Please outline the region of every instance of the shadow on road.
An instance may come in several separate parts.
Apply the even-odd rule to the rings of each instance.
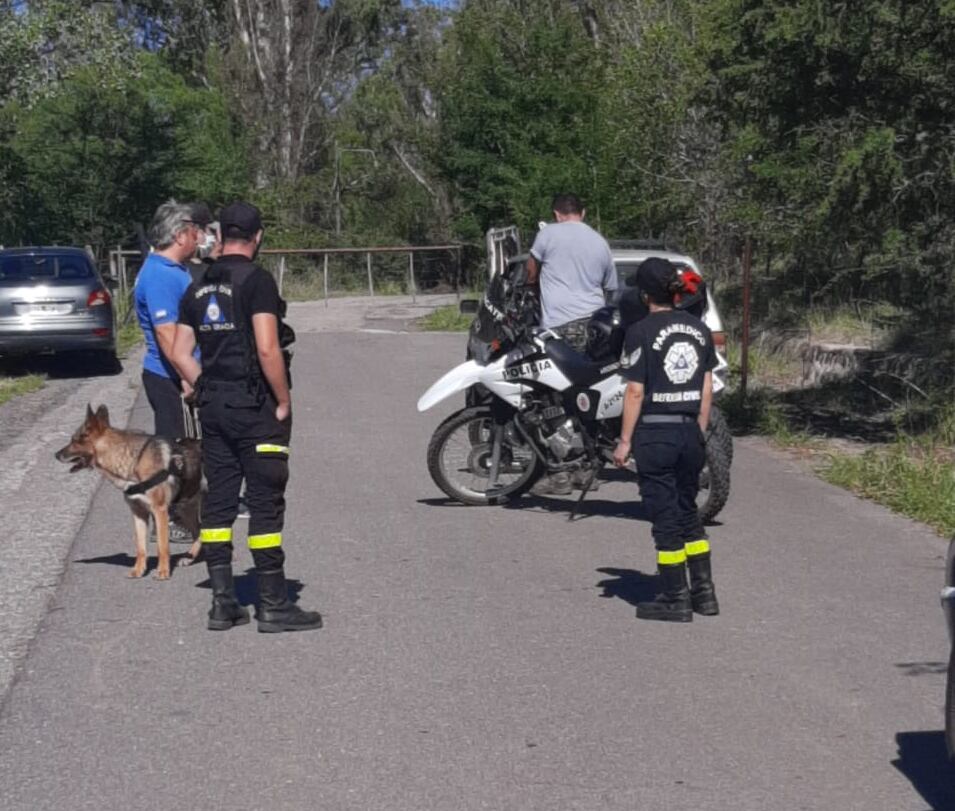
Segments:
[[[597,584],[597,588],[602,588],[603,592],[600,596],[604,598],[618,598],[634,606],[641,602],[653,600],[659,590],[658,578],[654,575],[649,575],[638,570],[622,569],[610,567],[604,567],[596,569],[599,573],[610,575],[611,579],[605,579]]]
[[[245,573],[234,576],[235,589],[237,600],[242,605],[254,605],[257,601],[256,577],[254,568],[248,568]],[[286,578],[288,600],[293,603],[297,603],[304,584],[298,580]],[[211,582],[207,579],[196,584],[196,588],[211,589]]]
[[[556,498],[529,494],[501,505],[504,509],[559,513],[564,513],[569,517],[576,504],[577,508],[574,522],[589,517],[599,516],[644,521],[650,521],[643,503],[638,500],[613,501],[589,497],[578,505],[577,500],[579,493],[575,492],[573,496]],[[467,506],[448,497],[418,498],[417,503],[429,506],[462,508]],[[706,526],[722,526],[722,522],[715,520],[706,521]]]
[[[917,732],[903,732],[896,735],[899,758],[892,763],[912,784],[933,811],[945,811],[955,808],[955,766],[948,760],[943,731],[919,731]]]
[[[647,520],[641,502],[622,502],[594,499],[586,499],[577,509],[576,521],[584,517],[595,516],[618,517],[640,520]],[[506,509],[545,512],[564,513],[569,516],[577,501],[577,497],[554,498],[532,495],[527,495],[500,505]],[[466,506],[451,498],[419,498],[417,503],[429,506],[462,508]]]
[[[448,497],[433,497],[431,498],[426,498],[418,499],[417,503],[429,506],[441,507],[466,508],[469,506]]]
[[[896,663],[895,667],[900,669],[905,675],[912,676],[933,675],[946,674],[948,665],[947,662],[937,661],[923,661],[919,662],[906,662]]]
[[[0,374],[12,377],[20,377],[32,374],[38,374],[50,379],[78,379],[117,375],[123,370],[119,360],[113,356],[91,352],[67,353],[18,357],[0,357]]]
[[[116,554],[99,556],[82,559],[74,559],[73,563],[92,564],[104,564],[117,566],[125,568],[131,568],[135,561],[134,556],[126,553],[114,553]],[[188,559],[187,554],[184,550],[182,553],[170,553],[170,564],[172,569],[179,568],[179,560]],[[157,560],[154,554],[149,554],[147,558],[147,567],[144,577],[156,568]],[[202,560],[200,551],[198,562]]]
[[[239,574],[234,577],[236,596],[241,605],[255,605],[257,596],[255,568],[248,568],[244,574]],[[111,555],[107,555],[75,560],[72,562],[87,564],[103,564],[119,566],[125,568],[131,568],[135,560],[134,556],[124,553],[118,553]],[[287,578],[287,591],[289,602],[297,603],[304,585],[301,581]],[[187,557],[185,553],[171,555],[171,565],[174,570],[178,567],[178,561]],[[147,561],[146,576],[155,568],[155,556],[150,556]],[[206,579],[195,584],[197,588],[210,589],[212,584]],[[201,553],[197,564],[202,565]]]

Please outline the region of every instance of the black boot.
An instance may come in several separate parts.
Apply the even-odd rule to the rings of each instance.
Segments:
[[[319,612],[305,611],[288,600],[286,584],[283,568],[257,572],[258,588],[260,600],[257,618],[259,632],[270,633],[315,629],[322,628],[322,618]]]
[[[711,567],[711,556],[709,552],[700,555],[688,556],[687,561],[690,583],[690,592],[692,607],[695,612],[707,616],[714,616],[719,614],[719,607],[712,578]]]
[[[208,615],[208,629],[217,631],[228,630],[237,625],[247,624],[249,620],[249,612],[238,603],[235,594],[232,568],[231,564],[208,566],[208,571],[213,594],[212,605]]]
[[[686,579],[686,563],[680,563],[675,565],[659,564],[658,568],[663,587],[662,593],[657,595],[654,601],[638,603],[636,613],[637,617],[641,619],[677,622],[692,622],[692,611],[689,591]]]

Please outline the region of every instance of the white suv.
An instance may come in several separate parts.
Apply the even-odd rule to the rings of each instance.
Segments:
[[[634,273],[642,262],[651,257],[663,258],[680,267],[689,267],[706,281],[706,276],[693,258],[667,247],[663,244],[647,241],[610,241],[612,257],[617,271],[620,290],[625,286],[625,280]],[[702,319],[712,333],[719,365],[714,370],[714,393],[718,393],[725,388],[727,382],[728,366],[725,353],[726,345],[726,338],[721,318],[709,284],[706,288],[707,302]]]

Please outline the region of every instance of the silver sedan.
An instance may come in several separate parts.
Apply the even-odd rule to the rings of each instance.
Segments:
[[[95,350],[105,356],[113,356],[115,352],[115,337],[112,298],[87,252],[79,248],[56,247],[37,247],[0,250],[0,355],[20,355],[51,351]]]

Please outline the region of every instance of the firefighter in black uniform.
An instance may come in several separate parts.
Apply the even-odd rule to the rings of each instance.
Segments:
[[[263,235],[260,213],[255,207],[238,201],[223,208],[219,215],[223,246],[222,255],[189,287],[182,298],[172,359],[184,379],[194,386],[202,430],[202,459],[209,490],[203,501],[200,534],[213,592],[208,628],[221,631],[249,621],[248,612],[236,601],[232,571],[232,526],[237,516],[241,481],[245,478],[250,516],[248,541],[257,573],[259,601],[257,617],[259,632],[277,632],[321,628],[321,614],[303,610],[288,600],[282,543],[289,448],[292,423],[289,376],[280,336],[287,328],[280,321],[285,309],[272,276],[253,262]],[[201,369],[193,354],[197,341],[200,349]]]
[[[650,313],[627,330],[622,374],[628,381],[624,402],[621,433],[613,456],[616,464],[623,467],[631,453],[631,438],[641,494],[651,522],[662,591],[654,601],[637,604],[638,618],[689,623],[694,611],[708,616],[720,613],[711,576],[710,547],[696,508],[700,472],[705,464],[705,437],[712,397],[712,370],[717,364],[711,333],[699,318],[674,308],[674,298],[682,289],[682,282],[674,266],[663,258],[646,259],[638,269],[636,282]]]

